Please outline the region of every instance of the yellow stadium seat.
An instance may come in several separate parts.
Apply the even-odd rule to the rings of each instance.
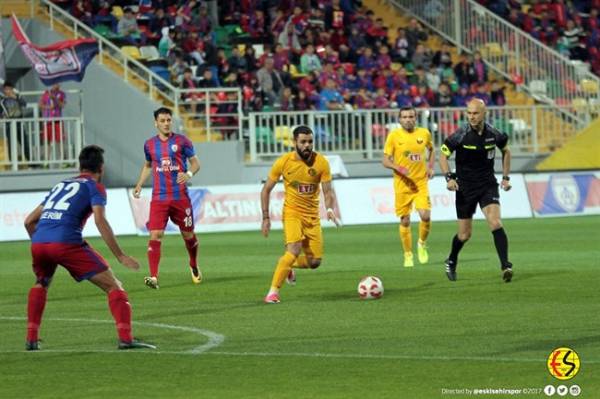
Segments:
[[[124,13],[122,7],[117,5],[114,5],[112,8],[112,12],[111,12],[114,17],[118,19],[121,19]]]
[[[599,86],[597,81],[589,79],[584,79],[580,81],[580,86],[582,91],[587,94],[593,95],[598,94],[599,90]]]
[[[583,98],[574,98],[573,100],[572,98],[571,104],[574,109],[579,110],[587,107],[588,105],[587,100]]]
[[[277,141],[281,141],[286,146],[291,147],[294,145],[293,142],[293,137],[291,128],[288,126],[276,126],[275,129],[275,140]]]
[[[292,78],[299,78],[307,76],[307,74],[301,73],[299,72],[297,68],[294,64],[290,64],[290,66],[289,71]]]
[[[136,60],[138,60],[142,58],[140,51],[136,46],[125,46],[121,47],[121,52],[126,55],[127,55]]]
[[[503,55],[504,53],[502,48],[500,44],[495,42],[489,42],[491,43],[487,43],[488,53],[490,57],[498,57]]]

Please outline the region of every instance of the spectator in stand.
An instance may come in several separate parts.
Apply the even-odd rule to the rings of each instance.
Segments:
[[[202,69],[202,78],[198,82],[196,86],[199,88],[213,88],[220,87],[219,81],[217,76],[213,72],[214,69],[211,67],[206,67]]]
[[[412,52],[417,46],[419,42],[426,41],[428,37],[427,33],[425,31],[417,19],[413,18],[409,21],[409,25],[406,31],[406,37],[408,41],[410,53],[410,56],[412,56]]]
[[[334,79],[328,79],[325,88],[322,89],[320,93],[319,110],[340,110],[344,109],[344,100],[341,94],[337,88]]]
[[[18,119],[26,117],[26,113],[25,109],[27,104],[25,100],[16,92],[13,84],[5,80],[2,91],[3,96],[0,97],[0,119]],[[17,120],[16,125],[16,134],[18,145],[20,145],[24,155],[24,161],[28,160],[30,151],[29,146],[29,138],[27,133],[23,131],[23,123]],[[11,123],[6,123],[5,128],[6,140],[5,147],[8,153],[8,158],[10,161],[12,156],[11,145],[11,140],[12,136],[11,131]]]
[[[331,5],[325,9],[325,30],[338,29],[343,28],[349,24],[349,19],[347,14],[342,8],[340,4],[340,0],[332,0]]]
[[[198,32],[191,31],[184,40],[182,44],[183,49],[190,59],[194,61],[197,65],[201,65],[205,63],[204,56],[204,43],[199,37]],[[169,40],[173,41],[172,37],[168,37],[166,45],[164,42],[162,46],[169,47]]]
[[[473,63],[476,79],[475,82],[481,85],[487,83],[488,79],[487,67],[483,60],[480,52],[476,51],[474,54]]]
[[[288,51],[280,44],[276,44],[275,49],[275,53],[273,54],[274,64],[274,68],[279,71],[289,70],[289,66],[290,62],[289,55]]]
[[[481,100],[487,105],[491,105],[491,98],[489,94],[488,93],[487,84],[481,84],[477,86],[476,93],[472,96]]]
[[[430,51],[422,44],[418,44],[415,50],[411,59],[412,63],[415,68],[421,67],[426,70],[430,68],[432,61],[432,56]]]
[[[280,111],[293,111],[294,109],[294,97],[292,93],[292,89],[289,87],[284,87],[282,91],[281,96],[279,102],[280,105],[279,108]]]
[[[221,47],[217,48],[217,60],[216,64],[212,64],[217,67],[219,81],[222,81],[225,77],[229,75],[230,71],[230,67],[227,60],[224,48]]]
[[[361,87],[358,91],[353,100],[354,104],[354,108],[359,109],[372,109],[375,107],[375,103],[365,88]]]
[[[100,7],[96,14],[93,17],[94,25],[101,24],[105,24],[110,26],[112,32],[117,32],[118,21],[112,13],[112,7],[109,1],[105,0],[100,2]]]
[[[188,63],[184,61],[183,55],[181,51],[175,51],[175,60],[173,64],[169,68],[171,78],[172,82],[175,82],[176,84],[180,84],[182,80],[184,72],[189,68]]]
[[[258,66],[255,54],[255,49],[251,46],[246,46],[245,50],[244,51],[244,59],[245,59],[248,72],[252,73],[258,70]]]
[[[428,100],[428,88],[425,86],[419,86],[417,90],[417,93],[415,97],[414,95],[413,101],[413,105],[418,108],[427,108],[431,105],[430,104]]]
[[[409,106],[413,106],[412,97],[410,94],[410,91],[407,86],[399,91],[395,99],[396,105],[400,108]]]
[[[308,22],[309,16],[305,13],[301,7],[297,5],[293,9],[292,15],[289,18],[287,23],[293,25],[294,30],[297,35],[302,35],[308,26]]]
[[[388,46],[384,44],[379,49],[379,53],[376,61],[378,65],[380,70],[385,69],[387,69],[391,67],[392,60],[389,54],[389,48]]]
[[[157,8],[152,18],[150,18],[149,25],[149,30],[153,35],[157,36],[162,34],[162,29],[167,28],[174,25],[174,19],[162,8]]]
[[[453,98],[450,86],[446,83],[441,83],[435,96],[433,105],[436,107],[453,107]]]
[[[587,60],[587,51],[584,44],[580,42],[581,38],[585,37],[585,33],[581,27],[572,19],[567,20],[567,24],[566,28],[563,32],[563,40],[567,45],[570,55],[571,59],[582,60]]]
[[[492,83],[490,95],[491,99],[491,103],[496,106],[505,106],[506,104],[504,89],[505,89],[502,83],[496,80],[495,79]]]
[[[352,52],[358,56],[362,54],[363,50],[367,45],[366,41],[363,35],[361,35],[357,27],[352,27],[351,30],[350,35],[348,39],[348,44]]]
[[[268,104],[272,106],[276,105],[280,97],[281,91],[285,85],[284,84],[282,76],[278,71],[274,69],[274,61],[272,57],[269,57],[265,59],[263,67],[257,71],[257,78],[263,93],[268,100]]]
[[[256,38],[260,38],[265,36],[265,19],[263,11],[257,8],[252,15],[249,22],[248,27],[248,32],[252,37]]]
[[[122,17],[119,21],[117,26],[118,34],[123,37],[124,40],[132,45],[144,44],[145,42],[144,38],[141,32],[137,23],[136,18],[131,8],[125,7],[123,10],[124,13]]]
[[[42,143],[43,147],[42,152],[44,159],[58,159],[57,155],[64,153],[66,154],[67,148],[64,146],[60,148],[64,142],[63,131],[63,122],[56,120],[45,121],[43,126]],[[44,91],[39,101],[39,105],[41,112],[43,118],[58,118],[62,117],[62,113],[66,102],[66,94],[60,88],[60,84],[54,84],[51,88]]]
[[[432,61],[433,66],[437,68],[441,69],[449,67],[452,67],[452,58],[450,50],[450,47],[448,43],[444,42],[441,47],[434,55]]]
[[[71,13],[74,17],[82,22],[87,25],[92,26],[94,21],[93,18],[93,6],[91,0],[76,0],[72,6]]]
[[[197,113],[197,106],[202,97],[199,93],[182,93],[181,97],[184,102],[189,105],[191,113],[194,115]],[[181,80],[181,88],[184,90],[188,90],[195,89],[198,87],[193,77],[192,69],[186,68],[183,73]]]
[[[241,54],[240,50],[237,46],[233,46],[231,55],[228,60],[231,70],[237,72],[238,74],[246,72],[248,70],[247,65],[247,61],[243,55]]]
[[[158,49],[159,55],[163,58],[167,58],[172,50],[176,47],[174,40],[175,34],[174,30],[167,27],[164,27],[161,33],[161,38],[158,44]]]
[[[343,75],[341,87],[343,91],[346,91],[352,93],[356,93],[359,89],[361,86],[355,74],[351,73],[347,73]]]
[[[436,67],[432,66],[427,72],[426,75],[426,79],[427,85],[432,91],[436,92],[438,89],[441,82],[441,79],[439,71]]]
[[[211,30],[213,26],[213,22],[208,14],[208,10],[206,4],[202,4],[199,8],[198,14],[192,14],[190,25],[188,28],[189,31],[197,31],[203,34],[208,34]]]
[[[315,71],[319,72],[323,69],[319,57],[315,53],[314,45],[310,44],[306,47],[304,54],[300,57],[300,72],[306,74]]]
[[[284,31],[285,25],[286,27],[287,18],[283,10],[279,8],[276,11],[275,17],[272,20],[270,27],[270,32],[274,37],[278,37],[280,33]]]
[[[322,57],[323,63],[327,64],[327,63],[331,64],[335,66],[339,64],[339,58],[338,54],[333,48],[330,44],[326,44],[322,53]]]
[[[374,101],[375,108],[379,109],[383,109],[390,108],[390,102],[387,94],[386,93],[385,88],[378,88],[376,92],[375,98]]]
[[[289,22],[284,30],[278,37],[277,43],[281,44],[286,50],[296,53],[300,53],[302,50],[298,37],[297,33],[295,32],[294,25]]]
[[[418,87],[419,86],[427,86],[428,83],[425,69],[421,66],[417,66],[415,69],[413,74],[410,79],[410,83]]]
[[[453,103],[455,107],[465,107],[468,102],[472,97],[469,92],[469,86],[467,85],[461,85],[456,93],[454,94],[453,99]]]
[[[298,111],[302,111],[309,110],[314,108],[307,97],[306,92],[302,90],[300,90],[297,95],[294,99],[294,110]]]
[[[358,69],[365,69],[368,73],[372,73],[377,68],[377,64],[376,60],[373,55],[373,50],[368,46],[364,48],[363,54],[359,57],[357,65]]]
[[[397,29],[397,35],[394,46],[393,57],[393,61],[405,64],[410,60],[409,53],[410,55],[410,50],[408,40],[406,36],[406,32],[405,29],[401,27]]]
[[[366,32],[369,43],[373,44],[377,41],[383,41],[387,40],[387,30],[384,26],[382,18],[377,18],[374,23]]]
[[[346,45],[348,45],[348,40],[344,32],[344,29],[336,29],[330,36],[330,44],[334,51],[339,51],[340,47]]]
[[[523,16],[519,9],[512,8],[509,13],[509,15],[507,18],[508,22],[509,22],[515,26],[519,27],[523,27]]]
[[[368,91],[371,92],[374,88],[371,75],[366,69],[358,67],[360,68],[357,71],[357,79],[359,83],[360,87],[364,88]]]
[[[470,56],[464,53],[461,53],[459,62],[454,68],[454,73],[459,85],[465,85],[469,86],[477,81],[477,76],[473,64],[470,60]]]

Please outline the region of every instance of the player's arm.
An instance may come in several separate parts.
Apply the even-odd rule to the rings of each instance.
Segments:
[[[151,162],[146,160],[143,166],[142,167],[138,181],[134,189],[133,195],[135,198],[139,198],[141,193],[142,187],[142,186],[149,176],[150,176],[151,172]]]
[[[447,189],[450,191],[458,191],[458,185],[456,179],[456,175],[450,171],[450,166],[448,160],[452,153],[450,148],[447,143],[444,143],[441,148],[441,152],[439,162],[440,168],[443,175],[444,175],[447,182]]]
[[[269,207],[270,201],[270,195],[277,182],[269,178],[267,178],[266,182],[265,182],[261,191],[261,198],[262,220],[262,224],[261,229],[263,236],[268,237],[269,232],[271,227]]]
[[[433,177],[434,173],[435,155],[435,151],[433,145],[430,145],[428,148],[427,170],[427,175],[430,180]]]
[[[177,176],[176,182],[179,184],[184,183],[190,180],[200,169],[200,162],[197,156],[193,156],[188,158],[189,164],[189,169],[185,172],[179,172]]]
[[[41,217],[43,211],[43,207],[42,205],[38,205],[31,213],[29,213],[24,222],[25,229],[26,229],[29,236],[31,238]]]
[[[327,209],[327,219],[335,223],[335,225],[339,227],[341,224],[337,218],[334,211],[335,201],[335,195],[333,190],[331,181],[323,182],[321,183],[324,196],[326,209]]]
[[[113,254],[119,261],[123,265],[128,268],[135,270],[138,270],[140,266],[137,260],[125,254],[117,243],[116,238],[110,225],[105,216],[105,207],[100,205],[94,205],[92,208],[95,223],[103,239]]]
[[[393,155],[391,155],[384,153],[382,161],[382,163],[384,167],[392,170],[396,173],[400,174],[401,175],[407,175],[408,173],[408,168],[395,164],[393,160]]]
[[[505,192],[511,189],[510,179],[509,179],[511,160],[511,153],[509,148],[506,147],[501,150],[502,156],[502,174],[503,176],[501,182],[501,187]]]

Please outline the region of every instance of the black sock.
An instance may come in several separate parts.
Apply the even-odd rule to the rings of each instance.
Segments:
[[[502,269],[510,267],[508,260],[508,239],[506,233],[502,227],[493,231],[492,232],[493,236],[495,245],[501,265]]]
[[[466,241],[461,241],[458,237],[458,235],[453,236],[451,252],[449,256],[449,260],[455,263],[457,262],[457,260],[458,254],[464,245]]]

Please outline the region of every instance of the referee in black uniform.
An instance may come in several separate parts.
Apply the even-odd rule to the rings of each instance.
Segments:
[[[447,278],[451,281],[457,281],[457,262],[458,254],[467,240],[472,236],[472,218],[478,203],[483,213],[493,236],[496,249],[499,257],[503,281],[510,282],[513,275],[512,265],[508,260],[508,239],[501,222],[498,184],[494,174],[494,165],[496,146],[501,150],[503,175],[500,187],[507,192],[511,188],[509,175],[511,155],[507,145],[508,136],[484,122],[486,110],[484,102],[479,99],[472,99],[467,105],[467,115],[468,123],[446,139],[441,148],[440,167],[446,178],[448,190],[456,192],[456,210],[458,222],[458,233],[453,237],[451,251],[445,262]],[[456,155],[456,174],[450,171],[448,159],[454,151]]]

